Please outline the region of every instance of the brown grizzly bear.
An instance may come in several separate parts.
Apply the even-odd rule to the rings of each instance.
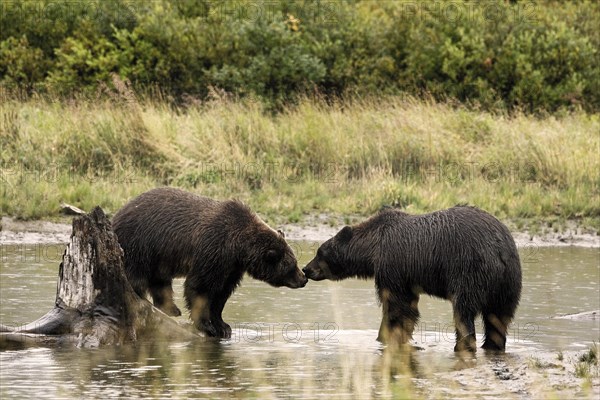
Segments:
[[[222,320],[222,311],[227,300],[239,283],[246,271],[253,277],[275,286],[298,288],[305,286],[307,279],[299,269],[293,252],[286,242],[282,233],[272,229],[245,205],[238,201],[218,201],[176,189],[164,187],[151,190],[132,200],[116,213],[112,221],[114,230],[124,251],[126,273],[134,290],[143,298],[149,290],[155,305],[168,314],[176,316],[182,314],[173,301],[172,281],[174,277],[186,277],[184,285],[184,298],[195,326],[209,336],[226,338],[231,336],[231,327]]]
[[[519,302],[522,284],[521,268],[516,246],[508,229],[490,214],[474,207],[458,206],[449,209],[422,215],[412,215],[393,209],[385,209],[369,219],[352,227],[347,226],[319,247],[316,257],[302,270],[309,279],[318,280],[326,279],[339,280],[350,277],[375,278],[378,296],[383,308],[383,317],[378,340],[408,343],[419,317],[418,304],[419,296],[423,293],[452,301],[456,331],[456,351],[466,350],[475,351],[476,345],[474,318],[482,313],[485,331],[484,349],[504,351],[505,347],[507,328],[513,318]]]

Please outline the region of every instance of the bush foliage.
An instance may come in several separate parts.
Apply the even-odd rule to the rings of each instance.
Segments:
[[[80,92],[95,94],[98,89],[111,84],[112,73],[130,81],[136,92],[159,87],[161,92],[178,99],[189,97],[204,98],[214,89],[240,96],[256,96],[273,105],[282,105],[312,92],[327,96],[396,94],[427,95],[439,99],[451,98],[486,108],[518,109],[531,112],[578,108],[596,112],[600,109],[600,70],[598,63],[600,40],[597,29],[600,24],[600,3],[592,0],[567,2],[546,0],[537,2],[496,0],[476,1],[310,1],[279,1],[242,0],[222,2],[195,0],[133,2],[125,0],[90,1],[12,0],[0,4],[0,86],[23,93],[47,92],[65,95]]]

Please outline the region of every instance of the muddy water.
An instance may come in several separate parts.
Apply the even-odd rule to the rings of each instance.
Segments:
[[[507,354],[500,356],[487,355],[480,351],[474,359],[462,359],[453,353],[453,329],[450,303],[424,296],[419,305],[423,319],[414,334],[415,344],[425,350],[392,356],[375,341],[381,317],[372,281],[311,282],[303,289],[274,288],[247,277],[225,306],[224,319],[233,327],[233,337],[230,341],[168,342],[160,339],[135,345],[97,349],[36,349],[0,352],[0,398],[146,397],[269,398],[347,398],[478,397],[507,396],[520,399],[547,392],[560,395],[565,387],[573,394],[595,396],[597,388],[581,392],[581,383],[573,378],[560,378],[547,382],[548,374],[540,374],[541,383],[530,377],[534,372],[527,370],[531,357],[556,358],[556,353],[587,349],[600,335],[600,320],[568,320],[551,318],[560,315],[600,309],[600,254],[598,249],[565,247],[561,248],[522,248],[521,253],[524,276],[523,297],[507,343]],[[53,306],[58,268],[64,244],[0,246],[0,323],[13,326],[33,321]],[[296,243],[302,264],[314,254],[314,243]],[[175,283],[178,305],[182,307],[182,280]]]

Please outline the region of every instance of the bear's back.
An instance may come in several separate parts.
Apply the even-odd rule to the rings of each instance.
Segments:
[[[174,231],[183,232],[197,229],[198,225],[216,224],[225,225],[234,223],[238,226],[242,226],[257,218],[247,206],[235,200],[220,201],[173,188],[164,187],[150,190],[133,199],[117,212],[113,218],[113,228],[117,231],[124,229],[139,229],[145,226],[152,229],[158,229],[165,233]]]
[[[115,214],[112,223],[120,244],[125,253],[126,264],[136,264],[141,267],[145,264],[153,265],[165,260],[183,260],[200,256],[199,252],[221,248],[229,240],[232,232],[242,232],[256,220],[255,214],[240,202],[230,200],[219,201],[173,188],[157,188],[144,193],[133,199]],[[184,270],[190,267],[187,262],[174,268]]]
[[[188,233],[198,224],[209,219],[219,207],[219,202],[211,199],[171,188],[157,188],[144,193],[133,199],[117,212],[113,218],[113,227],[119,238],[125,242],[143,235],[148,240],[153,240],[153,231],[159,231],[164,235],[172,235],[183,231]]]
[[[381,254],[386,254],[392,265],[402,265],[400,273],[404,275],[403,279],[419,280],[431,287],[434,294],[442,295],[449,279],[448,274],[455,276],[485,274],[485,280],[499,280],[508,270],[520,277],[520,264],[515,243],[509,230],[493,216],[475,207],[465,206],[457,206],[452,208],[419,215],[411,215],[398,210],[388,209],[381,212],[370,221],[371,226],[380,230],[382,250]]]
[[[424,214],[414,215],[395,209],[385,209],[364,224],[374,227],[392,228],[392,232],[402,232],[406,240],[413,241],[433,241],[447,243],[458,243],[467,244],[463,241],[478,241],[484,239],[489,243],[500,241],[515,244],[509,229],[492,215],[478,208],[470,206],[456,206],[451,208]]]

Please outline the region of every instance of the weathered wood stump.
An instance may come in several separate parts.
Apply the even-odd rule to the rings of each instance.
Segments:
[[[36,345],[52,345],[72,343],[80,347],[92,347],[121,344],[138,340],[145,336],[171,340],[177,338],[186,340],[203,337],[197,333],[182,326],[134,292],[127,279],[124,271],[123,252],[111,227],[111,223],[100,207],[96,207],[91,213],[74,218],[70,240],[60,265],[56,299],[54,308],[45,315],[32,323],[16,328],[0,326],[0,349]]]

